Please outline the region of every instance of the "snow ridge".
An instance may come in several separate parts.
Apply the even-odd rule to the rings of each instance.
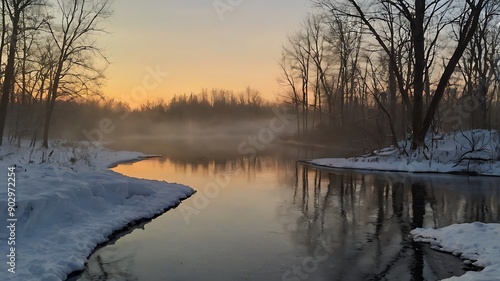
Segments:
[[[105,242],[112,233],[125,227],[132,222],[153,217],[179,204],[181,200],[193,194],[194,190],[186,186],[158,181],[146,180],[127,177],[109,170],[108,167],[124,161],[137,161],[147,156],[140,153],[128,152],[116,152],[85,144],[71,144],[50,150],[39,149],[33,150],[8,146],[0,147],[0,171],[2,182],[7,182],[6,176],[8,167],[16,166],[16,274],[7,273],[7,258],[4,254],[1,269],[2,280],[42,281],[65,280],[69,273],[83,269],[87,258],[98,245]],[[8,217],[7,187],[0,189],[0,222],[5,225]],[[0,247],[3,254],[11,249],[7,244],[9,233],[3,230],[0,234]]]

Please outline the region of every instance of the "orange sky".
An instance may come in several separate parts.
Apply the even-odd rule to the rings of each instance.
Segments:
[[[311,5],[309,0],[189,0],[151,0],[146,2],[127,0],[120,0],[113,3],[114,14],[107,24],[107,29],[111,34],[101,39],[111,62],[107,72],[108,81],[103,91],[107,97],[127,101],[134,105],[141,104],[148,100],[156,100],[159,96],[168,100],[175,94],[197,92],[204,88],[223,88],[239,92],[248,86],[258,89],[268,100],[275,101],[275,95],[282,90],[277,81],[279,74],[278,62],[281,54],[281,46],[286,43],[287,35],[297,30]],[[160,74],[152,75],[155,69],[159,70]]]

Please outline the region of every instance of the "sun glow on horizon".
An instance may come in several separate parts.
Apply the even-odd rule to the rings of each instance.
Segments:
[[[148,5],[140,2],[118,1],[114,3],[114,15],[109,21],[110,36],[102,38],[111,64],[106,72],[108,80],[102,90],[106,98],[129,103],[134,106],[161,99],[168,101],[175,95],[197,93],[204,89],[224,89],[238,93],[249,87],[258,90],[266,101],[274,102],[278,93],[283,91],[277,81],[280,74],[278,63],[282,45],[286,43],[287,36],[296,29],[308,11],[309,0],[281,0],[270,3],[262,0],[244,2],[230,11],[226,11],[221,19],[211,1],[194,0],[187,3],[183,1],[154,1]],[[158,69],[169,75],[158,79],[151,79],[151,69]]]

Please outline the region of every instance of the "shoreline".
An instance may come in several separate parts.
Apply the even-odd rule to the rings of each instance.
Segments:
[[[146,160],[157,158],[161,158],[163,156],[161,155],[145,155],[143,156],[138,156],[137,158],[128,160],[123,160],[111,163],[111,164],[107,166],[107,169],[110,170],[117,167],[117,166],[129,164],[132,164]]]
[[[373,173],[378,173],[382,174],[385,173],[389,173],[404,174],[409,176],[416,175],[423,175],[427,174],[432,175],[439,175],[458,176],[477,177],[481,177],[500,178],[500,175],[492,174],[483,174],[475,172],[470,172],[452,171],[448,172],[426,171],[412,171],[412,172],[401,170],[379,169],[365,168],[345,167],[325,165],[319,164],[312,162],[314,160],[298,160],[297,163],[314,167],[335,171],[357,171]],[[346,159],[344,158],[337,158],[340,159]]]
[[[74,271],[68,274],[66,279],[63,281],[76,281],[86,269],[89,258],[99,250],[110,245],[112,245],[121,238],[131,233],[137,229],[142,228],[151,222],[155,219],[163,215],[172,210],[176,209],[183,201],[188,199],[192,197],[196,193],[196,189],[195,192],[185,198],[180,199],[180,202],[176,205],[166,209],[150,218],[145,217],[141,219],[133,221],[129,223],[121,229],[117,230],[112,233],[107,237],[108,241],[98,244],[87,257],[87,262],[85,262],[85,267],[81,270]]]
[[[90,256],[97,250],[133,229],[177,207],[185,200],[191,197],[197,191],[185,185],[131,177],[112,171],[113,167],[159,157],[159,155],[148,155],[137,152],[113,150],[105,147],[63,147],[53,148],[47,160],[45,150],[41,149],[17,148],[13,146],[4,146],[1,152],[2,159],[0,169],[6,169],[17,164],[16,180],[18,184],[17,205],[15,217],[20,222],[16,227],[16,237],[19,242],[18,250],[29,258],[16,260],[16,269],[15,276],[6,276],[8,280],[37,280],[41,278],[55,280],[66,280],[84,270]],[[0,211],[0,218],[7,219],[8,213]],[[5,247],[7,237],[3,235],[0,240]],[[1,190],[0,194],[6,194],[7,190]]]
[[[85,263],[85,267],[81,270],[77,270],[67,274],[65,281],[76,281],[81,275],[85,270],[89,258],[97,251],[107,246],[115,243],[119,239],[131,233],[138,228],[142,228],[149,223],[155,219],[167,213],[168,211],[176,209],[183,201],[188,199],[194,195],[197,191],[193,189],[193,193],[184,198],[179,198],[180,201],[175,205],[164,209],[159,212],[151,217],[144,217],[140,219],[131,221],[127,223],[127,225],[120,229],[113,231],[110,235],[105,238],[109,240],[97,245],[87,257],[87,261]],[[112,169],[122,165],[132,164],[151,159],[163,157],[160,155],[146,155],[144,156],[138,156],[138,158],[126,160],[118,161],[113,163],[109,165],[106,171],[112,171]],[[116,173],[124,177],[128,177],[120,173]],[[133,178],[139,180],[146,180],[148,179]]]
[[[496,254],[491,252],[486,251],[480,254],[475,258],[471,258],[471,252],[470,248],[475,246],[475,242],[462,242],[465,241],[475,241],[471,238],[480,235],[496,236],[495,231],[482,232],[481,226],[488,227],[492,227],[497,223],[455,223],[446,226],[437,228],[416,228],[412,230],[411,234],[413,241],[422,245],[430,251],[433,251],[457,258],[461,263],[451,267],[451,269],[456,269],[460,266],[465,273],[447,278],[446,280],[472,280],[473,276],[489,276],[495,273],[495,265],[491,265],[487,262],[497,263],[499,259],[491,258]],[[433,172],[419,171],[413,172],[389,170],[371,169],[361,169],[350,167],[338,167],[313,163],[309,160],[299,160],[298,164],[307,166],[315,169],[339,173],[346,172],[356,172],[367,175],[369,174],[381,176],[385,174],[388,176],[386,180],[391,180],[389,175],[393,175],[395,180],[401,180],[405,178],[410,182],[417,181],[427,175],[438,178],[441,177],[450,177],[448,181],[460,180],[460,177],[475,178],[479,179],[483,178],[489,181],[496,181],[500,175],[485,174],[487,175],[447,172]],[[469,239],[463,240],[463,238],[454,238],[453,235],[460,235],[463,233],[468,235]],[[449,229],[453,229],[448,236],[444,235],[439,236],[441,231]],[[479,225],[478,229],[467,230],[470,225]],[[433,231],[428,237],[424,236],[425,231]],[[493,248],[497,249],[498,245]]]

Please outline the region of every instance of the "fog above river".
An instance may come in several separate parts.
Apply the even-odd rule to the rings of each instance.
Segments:
[[[52,127],[52,135],[58,139],[91,141],[95,143],[106,142],[118,143],[124,147],[140,147],[142,152],[144,148],[149,153],[160,153],[151,148],[161,147],[168,145],[182,151],[201,150],[249,156],[255,157],[275,144],[304,145],[327,148],[335,147],[344,151],[343,155],[349,156],[358,155],[367,150],[379,149],[381,144],[376,144],[370,135],[363,131],[355,128],[348,132],[340,128],[333,130],[328,130],[324,125],[328,118],[314,114],[310,114],[305,121],[303,115],[298,119],[295,109],[285,106],[271,106],[253,110],[240,110],[233,108],[228,111],[217,111],[213,108],[210,114],[190,109],[185,109],[179,112],[170,113],[151,111],[115,111],[108,109],[90,107],[85,111],[81,112],[68,106],[65,111],[75,113],[68,117],[57,116]],[[353,139],[352,130],[356,131],[357,137]],[[328,156],[340,155],[336,153]]]

